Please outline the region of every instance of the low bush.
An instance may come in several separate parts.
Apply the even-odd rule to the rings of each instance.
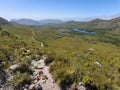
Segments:
[[[25,86],[23,85],[29,84],[30,80],[30,74],[25,72],[25,73],[16,72],[13,78],[13,86],[14,84],[16,89],[20,89],[20,87]]]
[[[50,53],[50,55],[49,53],[45,61],[45,64],[48,65],[54,61],[54,54]]]

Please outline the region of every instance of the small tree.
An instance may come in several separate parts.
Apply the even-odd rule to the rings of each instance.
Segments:
[[[2,27],[0,27],[0,32],[2,29]]]

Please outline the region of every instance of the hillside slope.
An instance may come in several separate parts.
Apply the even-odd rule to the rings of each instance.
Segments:
[[[5,25],[8,24],[6,25],[10,24],[6,19],[0,17],[0,25]]]

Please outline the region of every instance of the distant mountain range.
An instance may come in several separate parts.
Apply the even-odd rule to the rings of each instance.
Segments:
[[[102,29],[111,28],[109,29],[114,28],[120,28],[120,17],[116,17],[118,18],[114,18],[109,20],[95,19],[90,21],[83,22],[73,21],[69,21],[64,24],[61,25],[65,27],[71,27],[69,28],[74,27],[78,27],[82,29]]]
[[[35,26],[40,25],[54,24],[57,24],[64,23],[64,21],[51,19],[45,19],[38,21],[30,19],[12,19],[11,22],[14,23],[25,25],[37,25]]]
[[[14,23],[19,24],[32,26],[31,25],[39,26],[37,25],[47,25],[60,24],[60,26],[63,25],[61,26],[68,27],[80,27],[81,29],[84,28],[90,28],[88,29],[93,28],[94,28],[98,29],[96,28],[100,29],[109,28],[107,27],[111,28],[114,28],[119,27],[120,29],[120,17],[115,18],[108,20],[96,19],[88,21],[84,22],[86,21],[82,22],[84,21],[79,22],[81,21],[66,21],[65,23],[65,21],[50,19],[46,19],[38,21],[30,19],[21,19],[15,20],[17,19],[12,19],[10,22],[5,19],[0,17],[0,25],[4,25],[13,23],[14,25]]]

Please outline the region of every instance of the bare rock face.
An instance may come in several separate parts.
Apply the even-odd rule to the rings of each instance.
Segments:
[[[83,86],[77,86],[77,90],[85,90],[87,89]]]
[[[9,67],[11,68],[9,69],[13,70],[17,69],[19,66],[20,65],[16,64]]]
[[[86,87],[85,87],[83,82],[79,82],[79,84],[77,86],[77,90],[86,90]]]

